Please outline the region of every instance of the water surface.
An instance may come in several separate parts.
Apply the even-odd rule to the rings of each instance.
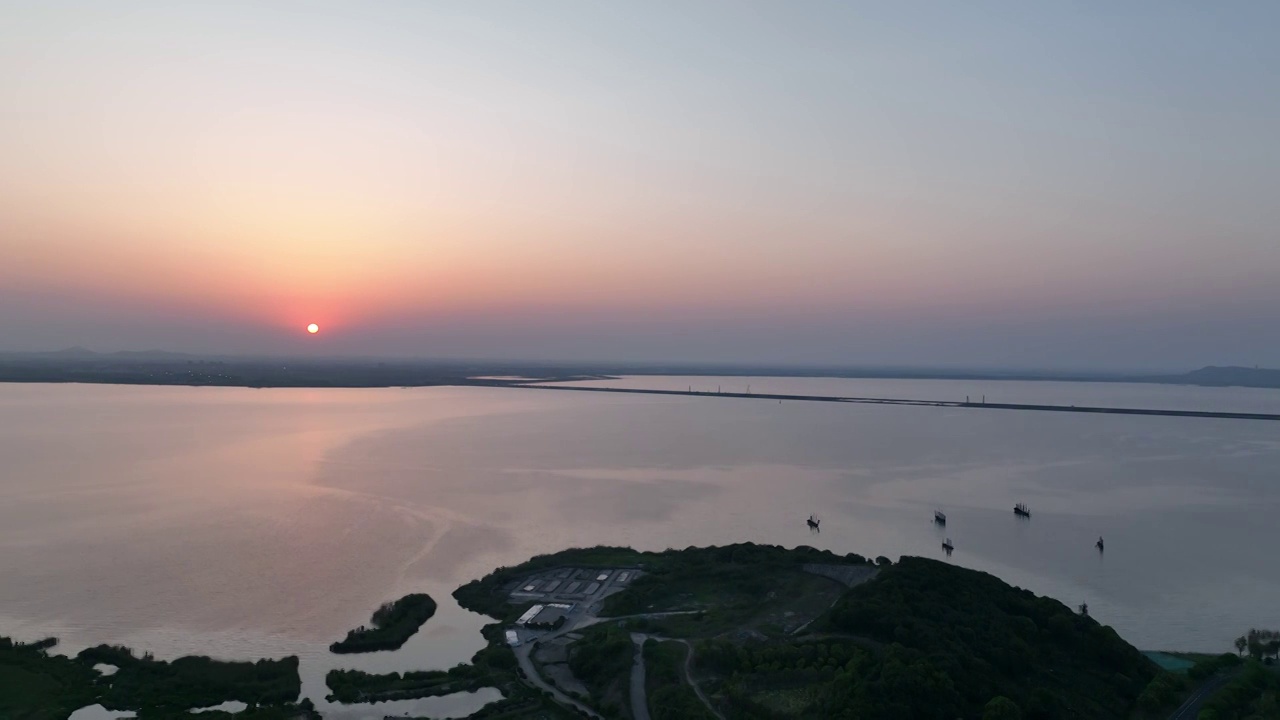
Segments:
[[[820,547],[869,555],[940,557],[944,533],[958,546],[951,562],[984,570],[1072,605],[1087,602],[1093,615],[1142,648],[1223,651],[1247,627],[1280,625],[1280,564],[1276,563],[1280,423],[1210,419],[1090,415],[555,392],[535,389],[451,388],[344,390],[143,387],[84,385],[0,385],[0,633],[28,640],[56,634],[68,652],[101,642],[121,643],[165,657],[196,653],[234,659],[300,655],[306,696],[322,701],[324,672],[333,666],[385,671],[449,667],[480,649],[483,618],[459,609],[448,594],[461,583],[535,554],[602,543],[657,549],[748,541]],[[437,615],[399,652],[333,656],[326,646],[366,620],[379,603],[415,591],[427,591],[441,604]],[[1059,401],[1059,393],[1133,401],[1125,387],[1173,407],[1274,411],[1274,391],[1018,382],[1037,401]],[[326,708],[329,717],[358,718],[417,712],[461,716],[498,696],[490,693],[357,709]],[[875,381],[883,396],[974,392],[965,381]],[[823,517],[823,533],[811,536],[802,520],[813,512]],[[936,506],[950,516],[945,532],[929,522]],[[765,378],[759,392],[793,392],[766,385],[806,379]],[[1014,519],[1012,504],[1029,503],[1032,521]],[[1099,534],[1108,540],[1105,557],[1092,548]]]

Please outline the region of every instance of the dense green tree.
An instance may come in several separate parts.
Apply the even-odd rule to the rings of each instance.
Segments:
[[[959,700],[958,715],[976,716],[993,696],[1005,696],[1018,704],[1027,718],[1114,718],[1127,716],[1158,668],[1109,629],[1053,600],[1010,587],[993,576],[922,558],[905,557],[881,571],[876,579],[852,589],[831,609],[831,624],[841,631],[918,651],[951,680]]]
[[[794,550],[747,544],[646,554],[615,548],[593,548],[537,558],[518,568],[503,569],[454,593],[462,606],[508,618],[523,609],[507,602],[512,587],[535,571],[556,567],[640,567],[644,573],[626,590],[606,599],[604,611],[621,616],[680,606],[691,598],[708,603],[704,624],[730,628],[696,644],[694,671],[705,679],[700,683],[724,716],[731,719],[816,718],[871,720],[949,720],[982,718],[995,698],[1005,698],[1025,720],[1109,720],[1131,716],[1145,691],[1153,704],[1169,689],[1153,682],[1159,668],[1112,631],[1057,601],[1014,588],[989,575],[922,558],[907,558],[877,567],[875,578],[849,589],[811,628],[816,637],[782,636],[750,622],[734,626],[729,603],[743,603],[754,613],[776,590],[779,576],[803,578],[797,571],[806,563],[867,564],[860,556],[838,556],[807,548]],[[603,624],[587,631],[600,635],[574,644],[570,654],[571,669],[598,687],[617,687],[627,676],[635,648],[627,633]],[[669,673],[651,695],[651,714],[677,717],[691,707],[688,685]],[[648,634],[671,635],[672,620],[654,619]],[[1010,709],[1001,701],[989,710],[997,716]]]
[[[1221,720],[1268,720],[1279,717],[1276,697],[1280,692],[1280,676],[1256,661],[1249,661],[1226,685],[1212,695],[1206,703],[1200,717],[1212,717]]]
[[[1168,708],[1175,703],[1186,686],[1184,677],[1163,670],[1151,681],[1138,698],[1138,707],[1147,714],[1154,715]]]
[[[1008,698],[1003,696],[998,696],[991,699],[984,708],[982,716],[983,720],[1021,720],[1022,714],[1018,705]]]
[[[408,595],[396,601],[383,604],[372,615],[370,627],[362,626],[348,632],[346,639],[330,644],[330,651],[336,653],[356,653],[398,649],[436,612],[436,603],[428,594],[419,593]]]
[[[61,720],[80,707],[96,702],[99,691],[93,684],[98,674],[88,665],[63,656],[51,654],[47,651],[57,644],[53,639],[28,644],[16,643],[5,637],[0,637],[0,718],[19,718],[23,720]]]
[[[584,634],[583,638],[574,642],[570,647],[568,664],[575,677],[587,687],[596,706],[602,704],[613,688],[624,686],[629,677],[636,650],[629,633],[613,623],[592,626]]]
[[[1276,689],[1265,692],[1255,706],[1255,715],[1259,718],[1280,718],[1280,697],[1278,697]]]
[[[155,660],[149,652],[138,658],[126,647],[102,645],[81,651],[76,659],[89,666],[100,663],[112,665],[118,668],[103,691],[102,704],[109,709],[185,709],[216,705],[231,699],[254,705],[280,705],[296,701],[301,690],[297,656],[249,662],[221,661],[202,656],[187,656],[168,662]]]

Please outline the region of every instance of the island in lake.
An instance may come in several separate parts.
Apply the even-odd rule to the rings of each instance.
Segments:
[[[330,651],[334,653],[357,653],[398,649],[436,612],[436,603],[428,594],[409,594],[398,600],[382,605],[371,617],[371,627],[362,626],[348,632],[346,639],[330,644]]]
[[[497,688],[504,697],[470,716],[489,719],[602,718],[633,720],[805,718],[1031,720],[1277,717],[1280,677],[1269,664],[1280,649],[1280,633],[1254,631],[1237,641],[1238,655],[1143,654],[1080,609],[1008,585],[992,575],[925,558],[866,558],[804,547],[794,548],[749,544],[650,553],[610,547],[568,550],[495,571],[454,591],[459,605],[494,619],[483,631],[488,644],[468,662],[450,669],[384,674],[332,669],[326,678],[332,702],[380,702]],[[167,717],[234,699],[250,705],[242,714],[210,713],[200,717],[275,720],[319,718],[309,699],[300,700],[296,658],[239,663],[187,657],[166,663],[116,647],[94,647],[70,658],[52,654],[52,641],[25,645],[0,639],[0,718],[53,720],[92,703],[139,713],[138,718]],[[354,648],[404,642],[436,608],[430,597],[411,595],[374,613],[374,628],[355,630],[342,642]]]
[[[298,701],[301,690],[297,657],[251,662],[228,662],[200,656],[182,657],[171,662],[159,661],[146,654],[140,658],[127,648],[104,645],[83,650],[73,658],[50,653],[57,643],[54,639],[25,644],[0,637],[0,718],[19,720],[64,720],[78,708],[98,704],[109,710],[136,712],[139,720],[185,716],[190,709],[212,707],[231,700],[244,703],[249,707],[239,714],[210,710],[197,716],[205,720],[318,720],[320,716],[309,700]]]

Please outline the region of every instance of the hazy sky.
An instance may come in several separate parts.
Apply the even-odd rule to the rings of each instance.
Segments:
[[[0,8],[0,350],[157,348],[206,352],[1086,367],[1193,367],[1206,364],[1280,364],[1280,4],[1189,2],[582,2],[431,2],[1,3]]]

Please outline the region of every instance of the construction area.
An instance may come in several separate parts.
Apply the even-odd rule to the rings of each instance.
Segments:
[[[510,593],[509,600],[514,604],[534,603],[507,632],[508,644],[518,645],[536,638],[543,633],[559,629],[584,617],[592,616],[599,611],[601,602],[605,597],[623,590],[642,572],[632,568],[556,568],[533,575],[518,583]]]
[[[604,569],[560,568],[529,577],[511,592],[510,599],[513,603],[537,602],[549,603],[592,604],[611,594],[621,591],[639,575],[640,571],[633,569]]]

